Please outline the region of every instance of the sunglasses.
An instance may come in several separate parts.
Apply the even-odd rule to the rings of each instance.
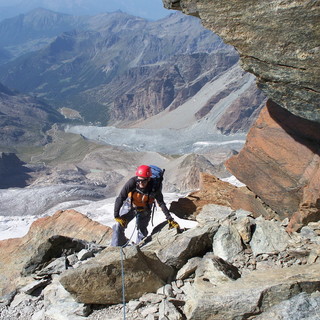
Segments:
[[[140,183],[144,183],[148,181],[148,178],[143,178],[145,179],[138,179],[137,182]]]

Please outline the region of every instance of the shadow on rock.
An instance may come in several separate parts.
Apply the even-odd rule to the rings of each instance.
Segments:
[[[0,153],[0,189],[6,189],[12,187],[23,187],[27,186],[27,181],[32,177],[28,173],[32,171],[29,168],[25,167],[25,163],[18,158],[14,153]]]

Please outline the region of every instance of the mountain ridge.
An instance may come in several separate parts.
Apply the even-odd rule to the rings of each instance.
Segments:
[[[79,111],[85,122],[108,124],[129,120],[119,116],[123,110],[131,109],[138,114],[130,121],[135,121],[155,114],[167,107],[173,109],[195,93],[220,70],[229,67],[237,61],[238,55],[232,48],[222,43],[220,38],[202,28],[197,19],[176,13],[158,21],[152,22],[120,12],[89,17],[81,28],[60,34],[46,47],[38,51],[23,56],[0,67],[1,73],[0,81],[23,92],[30,92],[41,97],[57,108],[67,107]],[[208,63],[209,59],[195,56],[195,54],[210,55],[213,62]],[[203,72],[203,79],[197,83],[192,82]],[[209,71],[216,60],[215,72]],[[140,92],[146,96],[139,97]],[[157,74],[160,81],[155,80]],[[165,95],[161,97],[161,89]],[[150,100],[150,95],[155,97]],[[203,64],[204,59],[208,62]]]
[[[0,12],[0,19],[9,18],[16,15],[25,13],[38,7],[42,7],[51,10],[68,14],[73,14],[82,16],[85,15],[94,15],[106,12],[114,12],[120,10],[127,13],[145,18],[149,20],[158,20],[170,14],[169,10],[165,9],[160,1],[138,0],[140,1],[122,1],[110,0],[106,1],[96,0],[91,0],[89,5],[87,0],[34,0],[30,1],[18,0],[1,0],[2,5]]]
[[[49,138],[46,132],[54,123],[60,123],[64,122],[64,117],[52,107],[40,100],[31,96],[14,92],[4,86],[0,82],[0,144],[1,148],[7,148],[12,149],[18,146],[40,146],[47,143]]]
[[[66,14],[59,13],[41,8],[37,8],[25,14],[21,14],[17,16],[0,21],[0,46],[11,54],[10,60],[23,54],[28,52],[37,50],[47,45],[57,36],[63,32],[72,30],[76,28],[80,28],[85,26],[87,18],[78,17]]]

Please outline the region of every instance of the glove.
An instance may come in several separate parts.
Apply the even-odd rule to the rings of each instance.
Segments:
[[[117,222],[124,228],[126,228],[128,223],[127,223],[126,219],[120,217],[116,217],[115,220]]]
[[[170,220],[167,220],[169,225],[169,229],[176,228],[176,229],[180,229],[180,228],[179,224],[172,219],[168,219]]]

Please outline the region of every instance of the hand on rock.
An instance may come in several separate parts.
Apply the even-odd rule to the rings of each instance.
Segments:
[[[169,228],[169,229],[176,228],[176,229],[180,229],[180,228],[179,224],[172,219],[170,219],[168,220]]]
[[[120,217],[116,217],[115,220],[117,222],[124,228],[128,227],[127,226],[127,222],[126,219]]]

